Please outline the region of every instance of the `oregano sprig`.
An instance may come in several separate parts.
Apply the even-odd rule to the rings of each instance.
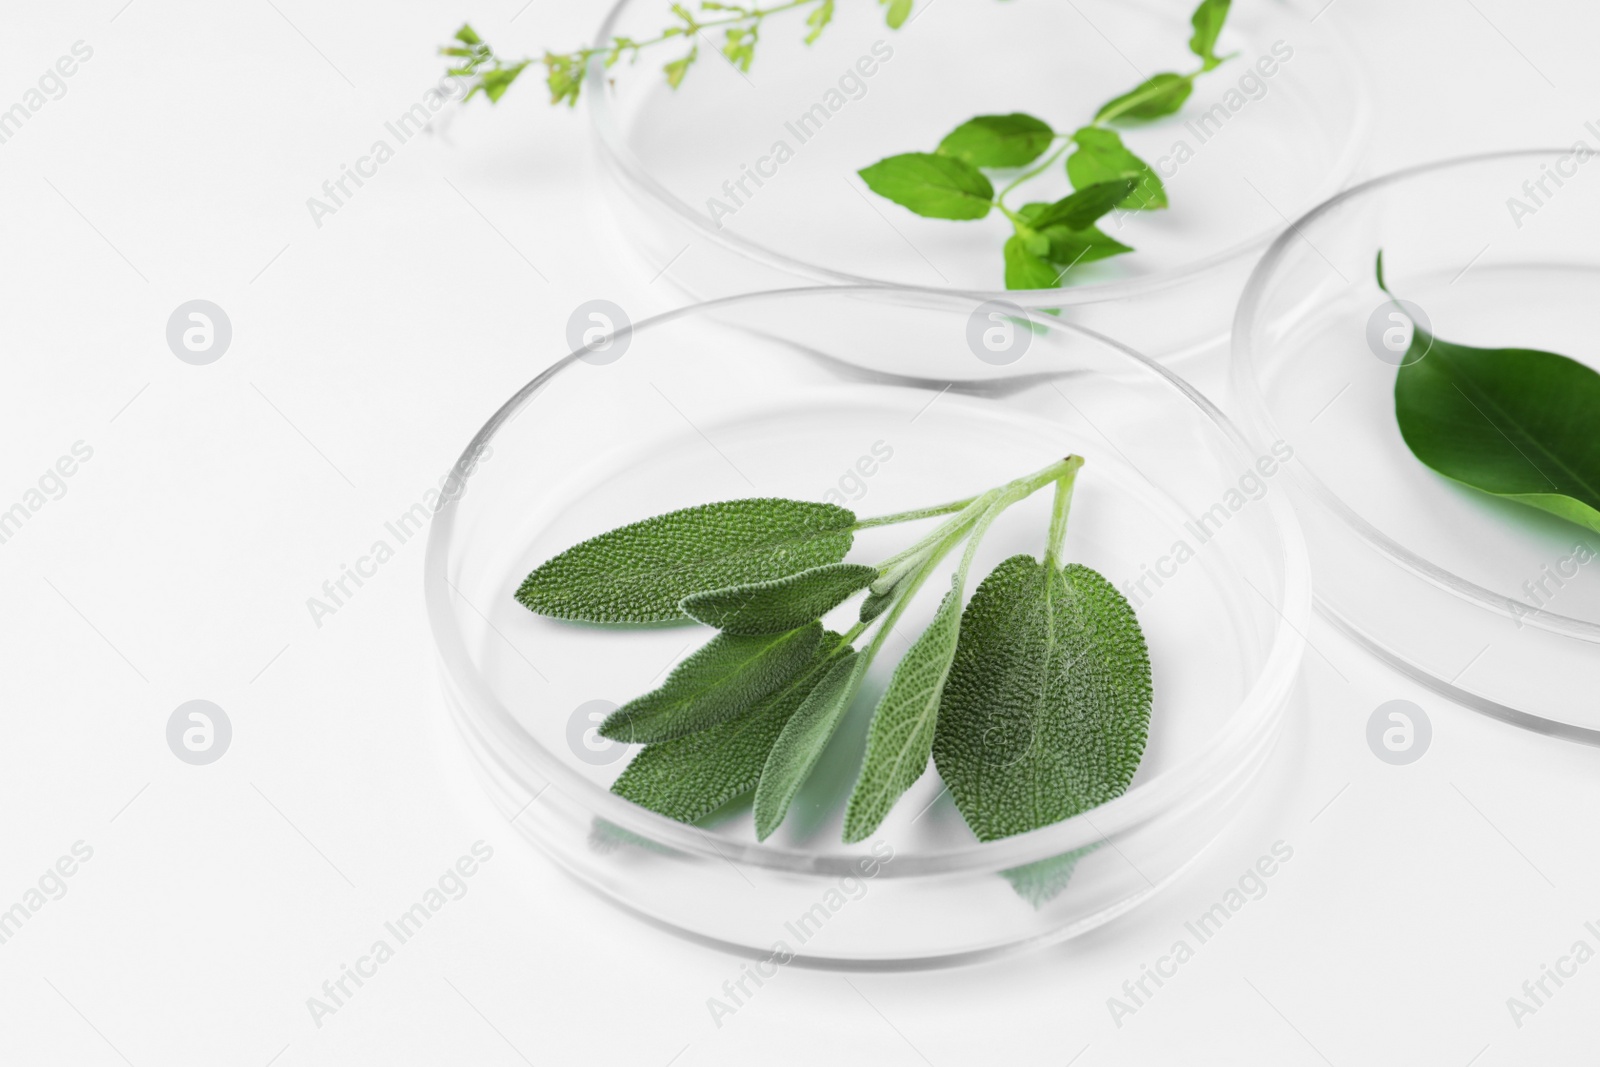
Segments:
[[[703,0],[697,12],[682,3],[672,3],[668,9],[673,21],[653,37],[637,38],[619,35],[602,44],[508,61],[499,58],[467,23],[454,34],[454,43],[441,47],[440,54],[464,60],[447,74],[472,80],[464,101],[481,92],[494,104],[527,68],[536,63],[543,65],[551,104],[576,105],[591,63],[599,62],[609,69],[625,58],[634,63],[644,50],[675,43],[688,46],[661,67],[668,85],[676,89],[699,59],[701,42],[710,42],[738,71],[749,72],[763,26],[768,18],[794,11],[806,10],[804,43],[814,44],[833,19],[837,0],[785,0],[767,7]],[[881,0],[889,28],[899,28],[908,19],[914,0]],[[721,31],[720,44],[705,31]]]
[[[602,533],[568,549],[534,570],[517,590],[517,599],[539,615],[592,623],[705,623],[720,631],[673,670],[661,686],[619,708],[600,727],[603,737],[645,745],[613,785],[613,792],[675,819],[697,821],[739,796],[752,794],[756,835],[763,840],[776,831],[823,755],[873,664],[919,592],[956,548],[964,549],[932,620],[898,662],[870,720],[860,771],[843,819],[845,841],[860,841],[877,831],[899,798],[935,761],[969,826],[984,840],[1037,828],[1111,798],[1125,789],[1142,754],[1150,704],[1149,663],[1134,612],[1107,580],[1085,566],[1062,563],[1070,500],[1083,459],[1073,455],[988,491],[934,506],[867,519],[836,506],[776,498],[737,500],[684,508]],[[1011,506],[1052,484],[1056,493],[1042,561],[1018,555],[1002,563],[963,604],[969,572],[985,534]],[[876,564],[846,562],[857,530],[942,519],[924,535]],[[821,618],[864,591],[856,622],[842,633],[825,629]]]
[[[1214,51],[1232,0],[1203,0],[1192,15],[1189,48],[1201,61],[1200,68],[1184,73],[1160,72],[1101,106],[1089,123],[1069,132],[1055,129],[1049,122],[1025,113],[981,115],[962,123],[943,138],[933,153],[911,152],[888,157],[857,172],[872,191],[924,217],[962,221],[978,220],[997,212],[1008,219],[1014,230],[1003,246],[1003,277],[1007,289],[1056,288],[1075,266],[1134,251],[1101,231],[1095,223],[1113,210],[1161,210],[1169,206],[1165,188],[1155,169],[1127,148],[1115,126],[1158,119],[1178,112],[1191,94],[1195,79],[1230,59]],[[1050,171],[1065,154],[1065,174],[1075,192],[1061,200],[1028,202],[1014,209],[1005,202],[1014,191]],[[1027,167],[997,191],[989,171],[1012,171]]]

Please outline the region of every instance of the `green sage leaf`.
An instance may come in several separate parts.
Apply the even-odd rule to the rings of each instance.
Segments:
[[[810,773],[859,687],[869,661],[868,657],[853,650],[841,654],[788,720],[773,746],[761,774],[754,801],[754,817],[758,838],[765,841],[780,825],[795,795]]]
[[[858,564],[836,563],[813,568],[782,578],[707,591],[686,597],[680,604],[681,611],[693,618],[731,634],[773,634],[792,630],[820,617],[869,584],[878,576],[877,568]]]
[[[1168,201],[1163,184],[1153,168],[1126,148],[1116,131],[1090,125],[1079,130],[1072,136],[1077,148],[1067,159],[1066,168],[1069,179],[1076,190],[1104,182],[1132,178],[1137,183],[1130,193],[1117,202],[1118,207],[1146,210],[1167,208]]]
[[[1545,351],[1517,348],[1485,349],[1450,343],[1432,336],[1418,326],[1399,369],[1394,390],[1396,416],[1403,439],[1416,458],[1439,474],[1478,490],[1544,510],[1600,533],[1600,373],[1569,357]],[[1380,254],[1377,281],[1384,287]]]
[[[1189,43],[1190,50],[1202,60],[1205,71],[1212,70],[1223,61],[1215,53],[1215,46],[1229,11],[1231,0],[1202,0],[1190,19],[1195,32]]]
[[[1036,908],[1040,908],[1065,890],[1080,859],[1100,846],[1096,843],[1070,852],[998,872],[1009,882],[1016,893]]]
[[[756,788],[773,746],[789,720],[826,673],[842,640],[838,633],[825,632],[805,669],[742,715],[698,732],[646,747],[637,754],[613,785],[611,791],[644,807],[680,821],[693,822]]]
[[[1040,253],[1048,254],[1050,244],[1049,239],[1038,234],[1027,236],[1016,234],[1006,240],[1003,250],[1005,268],[1004,279],[1007,290],[1043,289],[1056,288],[1059,284],[1059,272],[1047,262]]]
[[[782,633],[752,636],[722,633],[675,667],[661,687],[615,710],[598,729],[601,736],[625,743],[655,743],[696,732],[740,715],[799,674],[811,660],[824,631],[818,622]]]
[[[926,630],[918,637],[899,662],[871,720],[861,772],[849,798],[844,825],[845,842],[864,840],[876,830],[900,796],[920,778],[929,764],[941,697],[956,649],[962,614],[960,589],[952,588],[945,596]]]
[[[678,604],[687,596],[708,590],[774,579],[842,559],[852,545],[855,516],[851,511],[829,504],[773,498],[757,498],[709,504],[678,510],[612,530],[567,549],[531,572],[516,593],[517,600],[536,613],[554,618],[601,623],[644,623],[686,620]]]
[[[1061,570],[1023,554],[1006,559],[979,585],[963,615],[957,647],[939,711],[933,749],[936,766],[964,818],[980,840],[994,840],[1055,823],[1122,794],[1137,769],[1146,741],[1151,702],[1150,665],[1142,633],[1129,603],[1099,573],[1074,563]]]
[[[1094,117],[1097,123],[1115,121],[1121,119],[1154,119],[1177,113],[1192,92],[1192,80],[1186,76],[1168,72],[1154,75],[1129,92],[1113,99],[1101,107]]]
[[[1053,142],[1055,135],[1051,126],[1039,119],[1023,113],[978,116],[960,125],[941,141],[937,150],[939,154],[956,158],[977,167],[1017,167],[1031,162],[1044,153]]]
[[[992,205],[994,190],[988,178],[973,166],[957,158],[927,153],[905,153],[884,159],[857,172],[872,191],[924,217],[960,220],[978,219],[987,216]]]

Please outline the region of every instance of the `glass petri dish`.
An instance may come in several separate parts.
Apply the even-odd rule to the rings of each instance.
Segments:
[[[651,274],[661,273],[697,300],[802,283],[896,285],[975,294],[1032,308],[1065,309],[1074,320],[1159,359],[1177,358],[1221,340],[1251,264],[1284,223],[1343,187],[1357,162],[1368,131],[1369,100],[1360,60],[1325,20],[1314,22],[1283,4],[1236,4],[1219,47],[1238,56],[1200,81],[1181,114],[1123,133],[1130,148],[1162,171],[1174,207],[1164,211],[1118,213],[1101,225],[1138,252],[1071,269],[1069,285],[1050,290],[1006,291],[1000,249],[1011,228],[1000,215],[965,223],[921,218],[867,191],[856,170],[893,153],[933,150],[945,133],[974,114],[1027,110],[1068,131],[1089,119],[1098,105],[1158,70],[1191,70],[1189,3],[1022,0],[1014,3],[929,4],[899,31],[888,30],[876,5],[843,5],[818,41],[808,48],[799,19],[768,26],[751,70],[743,75],[722,58],[708,31],[698,43],[701,59],[677,91],[665,85],[657,58],[592,70],[586,90],[610,200],[622,238],[640,250]],[[659,32],[664,6],[654,0],[621,0],[598,29],[597,40]],[[1028,186],[1028,199],[1055,199],[1071,191],[1060,164]],[[1006,63],[972,64],[978,53],[1008,55]]]
[[[1027,334],[1031,374],[952,385],[862,370],[859,355],[882,346],[937,345],[965,352],[974,300],[909,292],[814,288],[736,297],[646,320],[562,359],[507,400],[470,442],[430,530],[425,595],[449,713],[489,794],[521,835],[590,888],[631,913],[703,943],[761,958],[783,945],[799,965],[898,969],[969,961],[1057,941],[1103,923],[1164,887],[1229,823],[1269,753],[1292,692],[1311,604],[1307,563],[1291,511],[1266,489],[1253,452],[1202,395],[1134,351],[1047,315]],[[711,636],[701,626],[604,629],[536,618],[512,598],[529,570],[567,545],[620,524],[693,503],[762,495],[843,501],[862,517],[912,508],[1027,473],[1071,452],[1084,455],[1065,553],[1128,589],[1151,646],[1155,697],[1148,750],[1131,788],[1117,800],[1047,828],[988,844],[973,838],[931,766],[870,841],[841,844],[842,805],[858,769],[867,719],[903,646],[892,640],[779,833],[758,844],[746,801],[693,826],[674,822],[608,792],[630,753],[592,733],[606,711],[655,686],[668,667]],[[1017,552],[1042,552],[1049,494],[1040,494],[1009,511],[984,540],[975,575]],[[859,532],[851,559],[883,558],[922,525]],[[938,596],[922,596],[904,620],[907,634],[929,621]]]
[[[1584,528],[1450,482],[1415,460],[1400,436],[1394,413],[1395,355],[1384,353],[1381,335],[1392,309],[1374,281],[1374,258],[1381,247],[1391,291],[1421,309],[1436,337],[1479,347],[1518,346],[1556,351],[1600,368],[1600,306],[1592,299],[1600,273],[1600,164],[1559,149],[1502,152],[1419,166],[1354,187],[1309,213],[1273,244],[1253,273],[1236,314],[1232,358],[1233,405],[1256,441],[1287,440],[1295,451],[1284,478],[1306,526],[1320,611],[1373,652],[1405,673],[1469,707],[1514,723],[1589,743],[1600,743],[1600,712],[1585,684],[1600,671],[1600,564],[1600,536]]]

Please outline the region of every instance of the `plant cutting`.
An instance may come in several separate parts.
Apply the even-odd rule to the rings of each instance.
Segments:
[[[1144,752],[1151,702],[1150,664],[1141,628],[1127,600],[1096,570],[1063,560],[1068,518],[1082,457],[1071,456],[969,498],[866,520],[832,504],[773,498],[735,500],[685,508],[611,530],[569,548],[532,571],[515,594],[521,605],[550,618],[600,624],[704,624],[718,631],[656,689],[617,709],[600,727],[602,737],[644,745],[611,788],[617,794],[674,819],[694,823],[738,798],[751,795],[756,834],[763,841],[779,827],[907,608],[949,555],[962,550],[933,618],[897,663],[872,715],[857,777],[844,814],[844,840],[855,843],[873,834],[900,798],[933,762],[968,825],[981,841],[1000,839],[1063,820],[1118,796],[1127,788]],[[1015,555],[999,564],[966,600],[969,571],[982,538],[1009,507],[1048,486],[1055,498],[1041,556]],[[920,538],[875,565],[845,561],[857,530],[941,519]],[[828,630],[822,618],[864,593],[848,629]]]
[[[1192,92],[1195,80],[1233,57],[1216,55],[1216,45],[1232,0],[1203,0],[1193,14],[1189,48],[1202,62],[1188,73],[1160,72],[1101,106],[1087,125],[1065,132],[1028,113],[981,115],[962,123],[943,138],[933,153],[913,152],[891,156],[858,171],[870,190],[924,217],[972,222],[998,212],[1011,222],[1013,232],[1002,247],[1006,289],[1056,288],[1073,267],[1133,251],[1129,246],[1105,234],[1094,224],[1112,210],[1156,210],[1168,208],[1167,193],[1156,171],[1126,147],[1115,126],[1144,123],[1177,113]],[[1065,154],[1065,174],[1075,192],[1054,202],[1034,200],[1011,209],[1005,200],[1020,187],[1050,172]],[[1015,175],[998,190],[988,171]]]
[[[1600,373],[1565,355],[1525,348],[1475,348],[1439,339],[1413,323],[1412,337],[1398,372],[1394,391],[1396,419],[1408,448],[1425,465],[1448,478],[1478,490],[1538,508],[1600,533],[1600,382]],[[1386,284],[1381,250],[1375,262],[1379,289],[1394,299]]]

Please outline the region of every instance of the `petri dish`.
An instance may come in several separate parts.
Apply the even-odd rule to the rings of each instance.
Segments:
[[[1600,534],[1541,512],[1452,483],[1423,466],[1406,447],[1394,416],[1395,355],[1385,353],[1382,331],[1398,326],[1402,351],[1411,320],[1389,320],[1394,309],[1375,284],[1374,259],[1381,247],[1390,290],[1426,315],[1435,337],[1478,347],[1515,346],[1550,350],[1600,368],[1600,308],[1592,298],[1600,273],[1600,164],[1566,149],[1499,152],[1418,166],[1356,186],[1309,213],[1274,243],[1255,270],[1238,307],[1232,344],[1231,405],[1257,442],[1285,440],[1294,450],[1284,479],[1303,521],[1312,557],[1319,610],[1384,661],[1464,705],[1509,722],[1588,743],[1600,742],[1600,711],[1586,685],[1600,666]]]
[[[844,5],[814,45],[804,45],[802,20],[771,20],[748,74],[731,68],[708,31],[698,43],[701,58],[676,91],[665,85],[656,56],[592,70],[586,91],[609,199],[621,238],[641,252],[648,274],[664,276],[696,300],[798,284],[887,284],[975,294],[1033,309],[1058,309],[1081,324],[1164,360],[1201,350],[1224,338],[1238,293],[1255,259],[1285,223],[1344,187],[1358,161],[1369,127],[1369,98],[1361,62],[1330,24],[1280,4],[1235,5],[1219,47],[1237,56],[1198,82],[1182,113],[1123,133],[1129,147],[1161,171],[1173,206],[1166,211],[1118,212],[1101,225],[1137,252],[1072,268],[1063,288],[1005,291],[1000,247],[1012,228],[998,213],[970,223],[922,218],[867,191],[856,171],[890,154],[933,150],[945,133],[974,114],[1028,111],[1066,132],[1089,120],[1097,106],[1158,70],[1188,71],[1198,63],[1187,50],[1191,4],[1089,0],[1073,4],[1019,0],[1005,4],[929,4],[899,31],[888,30],[876,5]],[[662,4],[621,0],[597,31],[597,40],[659,32]],[[1055,199],[1071,191],[1060,163],[1025,188],[1029,199]],[[972,64],[979,53],[1008,55],[1006,63]]]
[[[693,940],[764,959],[784,945],[794,964],[846,968],[914,968],[966,962],[1056,942],[1106,922],[1170,883],[1240,811],[1281,727],[1293,691],[1311,604],[1307,563],[1293,516],[1227,419],[1187,384],[1133,350],[1047,315],[1026,331],[1028,373],[952,384],[862,370],[861,355],[888,345],[941,345],[986,369],[968,345],[975,300],[899,291],[812,288],[743,296],[681,310],[595,337],[512,395],[468,444],[430,531],[424,590],[449,715],[487,792],[523,838],[617,907]],[[1071,452],[1084,455],[1065,553],[1127,589],[1151,646],[1155,696],[1149,746],[1130,790],[1102,807],[1031,833],[980,844],[967,828],[931,766],[869,841],[841,844],[842,805],[859,766],[868,715],[904,645],[891,641],[779,833],[758,844],[746,802],[692,826],[660,816],[608,792],[630,754],[592,731],[606,711],[654,687],[667,668],[711,635],[703,627],[596,628],[534,617],[511,596],[527,571],[568,545],[620,524],[695,503],[762,495],[842,502],[861,516],[898,512],[1025,474]],[[1009,511],[984,540],[976,575],[1016,552],[1041,552],[1049,497],[1043,493]],[[921,526],[861,531],[850,559],[882,558]],[[938,597],[922,596],[904,620],[907,634],[927,623]]]

